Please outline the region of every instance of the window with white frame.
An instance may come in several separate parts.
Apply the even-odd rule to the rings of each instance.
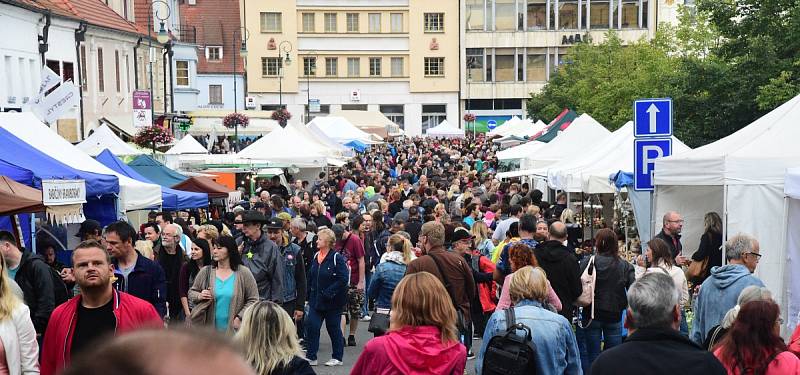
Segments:
[[[208,86],[209,98],[209,104],[215,104],[219,105],[223,104],[223,86],[218,84],[213,84]]]
[[[104,92],[104,68],[103,49],[101,48],[97,48],[97,53],[98,75],[98,88],[100,92]]]
[[[369,13],[368,17],[369,25],[369,32],[372,33],[380,33],[381,31],[381,14],[379,13]]]
[[[262,33],[282,32],[282,14],[279,12],[260,12],[260,27]]]
[[[444,13],[424,13],[424,32],[444,32]]]
[[[348,77],[356,77],[360,76],[360,58],[358,57],[348,57],[347,60],[347,73]]]
[[[622,0],[622,14],[621,19],[620,28],[624,29],[627,28],[639,28],[639,8],[640,4],[639,0]]]
[[[311,33],[315,32],[315,14],[313,13],[302,13],[302,31]]]
[[[189,86],[190,82],[189,67],[189,61],[182,60],[182,61],[175,61],[176,69],[176,85],[181,86]]]
[[[334,57],[325,57],[326,76],[337,76],[338,74],[338,58]]]
[[[304,57],[303,60],[303,75],[306,76],[315,76],[316,74],[316,57]]]
[[[484,30],[485,20],[486,15],[485,8],[485,0],[465,0],[466,14],[466,30]]]
[[[391,75],[394,77],[402,77],[404,74],[404,61],[403,57],[392,57],[391,60]]]
[[[541,30],[546,29],[546,16],[547,0],[528,0],[527,5],[527,26],[528,30]]]
[[[608,29],[610,26],[610,0],[592,0],[589,6],[589,28],[594,29]]]
[[[496,30],[512,31],[517,29],[517,19],[516,0],[495,0],[494,8],[495,10],[495,24]],[[490,2],[486,3],[490,5]]]
[[[466,48],[466,62],[467,82],[484,82],[484,48]]]
[[[444,57],[424,57],[424,76],[444,76]]]
[[[527,48],[526,75],[526,80],[529,82],[539,82],[546,81],[547,77],[546,69],[546,56],[547,52],[546,49],[532,48]]]
[[[403,18],[403,14],[401,13],[391,13],[390,15],[391,27],[391,32],[394,33],[401,33],[404,31]]]
[[[426,135],[427,130],[440,124],[446,117],[446,105],[432,104],[434,105],[422,105],[422,133]]]
[[[389,120],[398,125],[400,129],[404,129],[404,107],[401,103],[400,105],[380,105],[379,108],[380,112],[386,116]]]
[[[559,0],[558,5],[559,29],[564,30],[578,29],[578,0]]]
[[[276,57],[261,57],[262,67],[262,76],[267,77],[278,77],[280,70],[280,59]]]
[[[357,13],[347,13],[346,16],[346,22],[347,32],[351,33],[355,33],[359,32],[359,14]]]
[[[208,61],[220,61],[222,58],[222,47],[220,46],[208,46],[210,47],[206,47],[206,57]]]
[[[373,77],[377,77],[381,76],[382,72],[382,61],[381,57],[370,57],[369,60],[369,75]]]
[[[325,13],[324,16],[324,23],[325,29],[324,27],[325,32],[333,33],[337,32],[337,14],[335,13]]]
[[[515,50],[506,48],[507,49],[495,49],[495,82],[511,81],[515,81]]]

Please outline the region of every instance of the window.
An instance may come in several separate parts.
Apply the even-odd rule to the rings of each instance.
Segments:
[[[342,104],[341,106],[341,110],[350,111],[367,111],[368,109],[368,105],[364,104]]]
[[[61,76],[63,81],[70,81],[70,80],[74,81],[74,72],[73,63],[64,61],[62,64],[63,68],[61,72]],[[25,62],[21,61],[20,60],[20,66],[21,68],[24,63]]]
[[[524,82],[525,80],[524,75],[525,59],[525,54],[520,52],[524,50],[522,49],[518,49],[517,54],[516,53],[517,58],[516,71],[517,71],[516,80],[518,82]]]
[[[326,76],[337,76],[338,74],[338,58],[334,57],[327,57],[329,58],[325,58],[326,68]]]
[[[398,125],[400,129],[404,129],[404,105],[380,105],[379,108],[380,112],[386,116],[389,120]]]
[[[355,33],[359,32],[359,14],[357,13],[347,13],[346,16],[346,20],[347,32]]]
[[[559,16],[559,29],[578,29],[578,0],[558,0]]]
[[[220,105],[224,104],[223,101],[223,96],[222,85],[209,85],[208,89],[209,93],[209,99],[208,104],[215,104]]]
[[[485,7],[484,0],[466,0],[466,30],[484,30],[485,20]]]
[[[622,17],[621,21],[620,28],[638,28],[639,26],[638,22],[639,10],[639,0],[623,0],[622,5]]]
[[[515,0],[495,0],[495,24],[496,30],[517,30],[517,14]]]
[[[424,76],[444,76],[444,57],[424,57]]]
[[[424,32],[444,32],[444,13],[424,13]]]
[[[125,55],[125,63],[126,83],[126,93],[130,93],[131,92],[130,83],[131,82],[130,75],[130,62],[129,55]]]
[[[428,129],[436,126],[442,122],[446,117],[446,105],[422,105],[422,130],[423,134],[426,134]]]
[[[484,67],[484,50],[481,48],[466,48],[466,62],[467,82],[480,82],[484,81],[483,69]]]
[[[546,0],[528,0],[527,9],[527,26],[528,30],[539,30],[546,29]]]
[[[262,33],[269,32],[282,32],[282,14],[277,12],[260,12],[261,20],[261,25],[260,25]]]
[[[87,72],[86,64],[87,66],[86,57],[86,46],[82,44],[80,48],[81,70],[81,80],[80,84],[83,90],[83,91],[87,91],[88,87]]]
[[[404,74],[404,66],[403,57],[392,57],[391,60],[391,75],[394,77],[402,77]]]
[[[115,49],[115,76],[116,90],[118,93],[121,92],[121,88],[120,69],[120,64],[119,51]]]
[[[377,77],[381,76],[382,64],[381,58],[379,57],[370,57],[369,60],[369,75],[372,76]]]
[[[302,13],[302,31],[305,32],[315,32],[315,14],[313,13]]]
[[[329,32],[333,33],[337,32],[337,14],[335,13],[325,13],[324,18],[325,32]]]
[[[529,48],[528,51],[526,69],[526,77],[528,82],[546,81],[546,50]]]
[[[104,92],[104,74],[103,53],[103,49],[98,47],[97,52],[98,75],[98,89],[100,92]]]
[[[515,81],[515,54],[513,49],[495,49],[495,81],[499,82],[504,81]]]
[[[350,77],[356,77],[360,76],[360,58],[356,57],[351,57],[347,58],[347,75]]]
[[[379,13],[369,13],[368,20],[369,18],[369,32],[372,33],[380,33],[381,31],[381,14]]]
[[[275,77],[279,75],[280,67],[280,62],[279,58],[275,57],[262,57],[262,76],[268,76]]]
[[[610,8],[609,0],[592,0],[590,6],[590,12],[589,27],[593,29],[609,29]]]
[[[189,61],[176,61],[176,85],[181,86],[189,86]]]
[[[316,57],[304,57],[303,60],[303,75],[306,76],[315,76],[316,74]]]
[[[208,61],[218,61],[222,59],[222,47],[218,46],[214,46],[212,47],[207,47],[206,50],[206,56]]]
[[[494,77],[493,70],[493,53],[490,49],[486,51],[485,62],[486,67],[485,72],[486,75],[485,80],[487,82],[492,82]]]
[[[404,29],[403,22],[403,14],[401,13],[391,13],[390,15],[391,27],[391,32],[396,33],[402,33]]]

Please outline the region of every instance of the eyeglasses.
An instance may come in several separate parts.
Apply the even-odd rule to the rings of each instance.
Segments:
[[[748,252],[744,254],[747,254],[752,255],[756,257],[758,259],[759,259],[763,256],[761,254],[753,252]]]

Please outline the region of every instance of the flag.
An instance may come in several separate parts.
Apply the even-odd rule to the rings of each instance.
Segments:
[[[49,67],[43,65],[41,72],[41,79],[38,91],[38,95],[40,98],[43,97],[44,93],[61,83],[61,77],[50,69]]]
[[[57,88],[39,101],[33,106],[33,110],[39,115],[40,119],[49,124],[58,119],[63,113],[79,103],[79,94],[78,89],[72,82],[64,82]]]

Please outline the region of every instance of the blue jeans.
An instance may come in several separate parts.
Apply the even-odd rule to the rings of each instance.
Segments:
[[[342,309],[320,311],[310,308],[305,321],[307,352],[306,358],[310,360],[316,360],[319,348],[320,330],[324,319],[327,331],[332,343],[332,349],[333,351],[332,358],[342,361],[344,348],[344,338],[341,329],[341,325]]]
[[[681,334],[682,334],[688,337],[689,333],[688,328],[688,324],[686,320],[686,316],[685,311],[682,307],[681,310],[681,315],[680,330]]]
[[[585,374],[589,375],[591,372],[591,366],[594,360],[599,356],[601,349],[601,341],[603,344],[603,350],[607,350],[622,343],[621,330],[621,322],[617,321],[612,323],[596,321],[595,319],[587,328],[577,328],[576,337],[578,339],[579,349],[581,356],[582,367]]]
[[[364,317],[369,315],[369,297],[365,295],[365,300],[363,305],[362,308],[362,317]],[[365,272],[365,291],[368,290],[369,285],[371,281],[372,276],[372,272]]]

